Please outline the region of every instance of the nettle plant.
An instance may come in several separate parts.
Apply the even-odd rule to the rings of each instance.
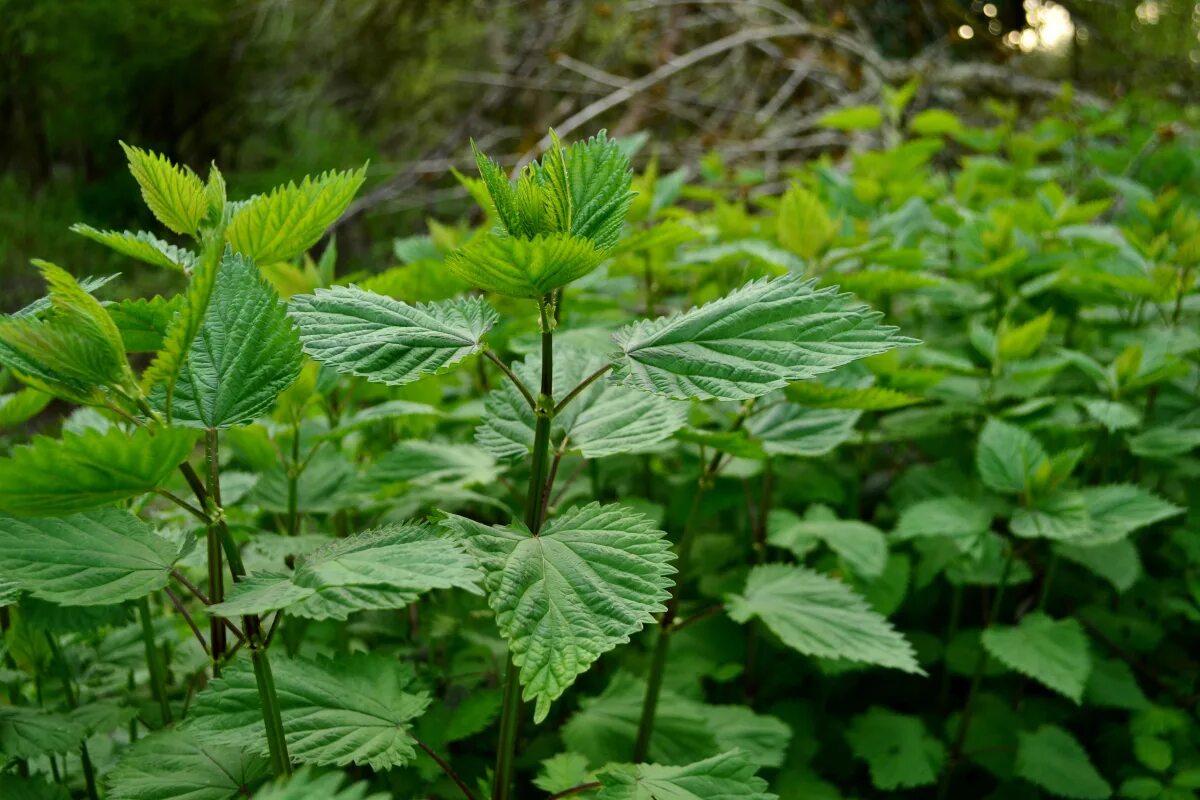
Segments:
[[[126,146],[132,172],[157,220],[195,243],[190,250],[147,233],[74,230],[131,257],[183,273],[188,287],[176,297],[102,303],[92,295],[105,281],[77,281],[58,266],[38,261],[49,297],[0,321],[0,362],[29,387],[5,403],[9,413],[31,415],[53,397],[84,407],[56,438],[39,436],[0,462],[0,559],[8,664],[32,674],[0,709],[0,750],[29,792],[79,784],[90,797],[143,798],[244,796],[270,775],[287,776],[296,764],[384,770],[414,762],[420,749],[466,797],[488,796],[485,782],[473,789],[417,731],[443,745],[455,739],[447,727],[479,732],[498,716],[491,798],[516,796],[515,749],[528,702],[535,725],[593,663],[649,625],[655,630],[645,683],[622,679],[609,688],[633,704],[628,751],[608,765],[553,759],[537,783],[549,793],[608,797],[772,797],[747,750],[746,717],[732,712],[727,749],[693,763],[652,763],[676,734],[678,708],[663,705],[668,651],[677,632],[713,610],[684,616],[703,497],[751,431],[789,425],[785,386],[913,343],[848,296],[788,274],[759,279],[691,310],[606,329],[563,325],[571,287],[611,257],[637,252],[621,242],[634,194],[628,154],[602,134],[567,147],[557,141],[514,182],[478,151],[479,179],[464,179],[495,224],[472,235],[444,261],[454,277],[536,318],[538,345],[527,358],[510,363],[484,342],[501,317],[481,293],[413,305],[349,284],[292,296],[286,307],[265,277],[303,255],[346,208],[365,172],[330,173],[241,201],[229,201],[215,165],[205,181],[160,156]],[[379,486],[471,470],[498,477],[497,458],[528,474],[521,516],[492,524],[447,511],[431,521],[390,521],[351,535],[345,506],[329,500],[347,477],[321,458],[379,420],[440,412],[400,397],[356,413],[337,399],[335,372],[396,388],[463,364],[473,355],[485,359],[506,383],[485,395],[475,448],[408,439],[383,456],[374,479]],[[911,646],[848,585],[802,566],[767,562],[759,540],[756,564],[725,607],[732,622],[764,627],[800,653],[921,672]],[[477,614],[469,597],[483,594],[503,643],[499,705],[435,705],[429,690],[440,683],[433,652],[346,649],[344,636],[305,643],[309,627],[408,607],[417,640],[416,600],[430,591],[449,598],[442,613]],[[699,452],[687,520],[673,542],[639,506],[592,501],[563,506],[554,490],[564,458],[599,459],[658,448],[680,434]],[[338,782],[307,771],[288,787],[265,788],[262,797],[306,796]],[[643,250],[684,239],[676,228],[641,226]],[[222,473],[222,442],[264,474]],[[332,265],[308,263],[287,273],[330,284]],[[302,529],[301,518],[324,512],[336,536]],[[119,631],[102,643],[100,653],[83,633],[112,624]],[[104,740],[102,781],[89,748]],[[285,536],[255,530],[273,514]],[[698,412],[723,428],[684,426]],[[128,354],[152,354],[139,375]],[[177,641],[178,620],[194,635]],[[301,350],[328,370],[305,365]]]

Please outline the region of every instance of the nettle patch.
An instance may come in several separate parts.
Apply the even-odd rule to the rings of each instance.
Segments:
[[[0,425],[18,426],[47,409],[72,406],[56,436],[36,436],[0,460],[0,600],[3,616],[0,795],[212,800],[240,797],[697,798],[850,797],[909,791],[943,796],[1190,797],[1198,781],[1195,639],[1200,557],[1186,512],[1200,438],[1197,406],[1195,154],[1159,133],[1139,142],[1111,115],[1064,114],[1023,132],[1003,108],[995,128],[973,129],[945,111],[918,113],[901,137],[905,93],[886,117],[898,146],[856,155],[847,171],[816,163],[780,195],[744,200],[717,158],[705,160],[702,181],[630,168],[639,140],[558,142],[515,178],[476,149],[479,177],[457,176],[487,216],[481,227],[431,225],[431,236],[397,240],[395,269],[338,277],[332,241],[315,262],[308,256],[360,189],[367,171],[332,172],[235,201],[215,165],[205,178],[158,155],[126,145],[131,171],[164,233],[72,229],[131,258],[181,274],[178,296],[105,301],[107,278],[82,279],[40,260],[48,297],[0,320],[0,365],[25,386],[0,397]]]

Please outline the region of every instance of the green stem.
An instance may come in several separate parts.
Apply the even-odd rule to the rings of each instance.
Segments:
[[[646,761],[653,732],[658,701],[661,690],[674,622],[678,614],[683,584],[687,577],[689,562],[702,499],[722,465],[723,453],[717,451],[706,465],[700,475],[695,493],[676,548],[677,554],[675,582],[665,611],[659,622],[659,631],[652,657],[633,756],[634,763]],[[749,415],[754,403],[753,399],[744,403],[731,427],[731,432],[735,432],[742,427]]]
[[[148,597],[142,597],[138,603],[138,612],[140,620],[145,654],[153,694],[159,705],[162,725],[166,726],[173,721],[167,692],[165,670],[160,652],[155,642],[153,623]]]
[[[68,707],[73,710],[78,707],[78,699],[73,686],[69,668],[62,653],[57,641],[52,634],[46,631],[45,635],[54,662],[58,668],[64,692]],[[82,770],[84,774],[87,797],[91,800],[99,800],[94,770],[86,740],[80,742],[80,756]]]
[[[211,603],[221,603],[224,597],[224,580],[222,550],[220,536],[215,523],[207,526],[206,538],[207,546],[208,594]],[[206,459],[208,466],[208,493],[218,507],[221,505],[219,479],[219,445],[218,434],[215,429],[209,429],[206,436]],[[226,652],[226,632],[224,622],[218,617],[210,615],[210,637],[212,672],[214,678],[220,677],[221,664]]]
[[[681,593],[679,588],[683,580],[690,557],[696,524],[702,499],[707,489],[707,468],[697,486],[686,521],[682,530],[677,550],[678,554],[676,582],[665,612],[660,620],[658,633],[651,661],[632,761],[639,763],[646,761],[653,732],[658,702],[665,673],[665,668],[669,650],[673,624],[678,614]]]
[[[291,774],[291,765],[281,718],[281,713],[275,685],[267,651],[261,644],[261,631],[256,628],[253,633],[247,632],[253,642],[258,641],[251,646],[251,655],[268,742],[269,751],[273,770],[276,776],[285,776]]]
[[[966,701],[959,722],[946,767],[939,787],[938,798],[943,800],[948,796],[952,774],[960,758],[969,729],[976,700],[988,662],[988,654],[981,641],[979,654]],[[1010,543],[1005,558],[1000,578],[985,626],[985,630],[993,625],[998,617],[1005,588],[1014,559],[1014,549]]]
[[[534,408],[536,418],[534,444],[525,511],[525,525],[535,537],[539,533],[543,519],[548,464],[550,431],[555,409],[553,397],[553,324],[547,313],[547,303],[544,297],[539,301],[539,314],[541,329],[541,352],[542,356],[540,392]],[[492,794],[492,800],[511,800],[517,730],[520,718],[521,704],[519,678],[518,672],[510,657],[507,665],[502,712]]]
[[[291,457],[288,467],[287,528],[289,536],[297,535],[299,527],[298,504],[298,481],[300,469],[300,433],[298,424],[294,424],[292,432]]]

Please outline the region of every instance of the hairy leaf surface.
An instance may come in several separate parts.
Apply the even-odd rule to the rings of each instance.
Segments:
[[[1091,667],[1091,660],[1087,637],[1078,621],[1074,619],[1054,620],[1041,612],[1030,612],[1015,626],[994,626],[983,632],[982,641],[989,654],[1007,666],[1080,703]]]
[[[735,750],[682,767],[648,764],[611,766],[598,774],[602,788],[598,797],[602,800],[778,800],[778,796],[767,791],[768,786],[765,780],[756,776],[757,767],[741,752]]]
[[[148,525],[126,510],[104,507],[69,516],[53,518],[19,518],[0,514],[0,571],[20,588],[41,599],[68,606],[114,604],[141,597],[166,585],[169,572],[179,555],[179,547],[155,533]]]
[[[62,515],[106,505],[151,491],[160,485],[190,453],[197,436],[196,432],[175,428],[155,430],[140,428],[129,434],[114,426],[104,433],[91,427],[78,434],[65,429],[60,440],[37,436],[29,444],[15,448],[8,458],[0,459],[0,512],[20,516],[41,516]]]
[[[923,674],[912,647],[904,637],[894,630],[887,620],[870,609],[865,600],[843,583],[806,568],[776,564],[756,567],[751,570],[743,594],[731,596],[727,603],[728,614],[737,622],[744,623],[757,616],[787,645],[807,655],[868,663]]]
[[[316,360],[340,372],[362,376],[373,382],[400,385],[452,366],[482,349],[482,338],[496,322],[497,314],[480,298],[470,298],[427,304],[410,305],[351,286],[320,289],[313,295],[300,295],[292,298],[289,312],[298,325],[304,350]]]
[[[519,668],[525,699],[536,701],[535,720],[545,719],[551,705],[600,655],[623,643],[653,619],[653,614],[664,610],[673,570],[670,544],[648,518],[624,506],[592,504],[569,509],[548,522],[536,537],[521,525],[489,527],[462,517],[448,516],[445,522],[478,558],[486,576],[485,583],[501,634],[508,640],[514,664]]]
[[[897,334],[895,328],[879,324],[880,314],[850,303],[850,297],[831,288],[819,289],[790,273],[775,279],[754,281],[717,300],[673,316],[639,322],[622,328],[614,336],[621,350],[614,363],[614,375],[627,385],[669,397],[735,400],[756,397],[795,381],[815,377],[855,360],[917,342]]]
[[[214,746],[200,743],[191,735],[174,730],[165,730],[150,734],[136,743],[107,775],[106,780],[111,800],[231,800],[249,795],[252,789],[270,776],[270,766],[266,759],[241,747]]]

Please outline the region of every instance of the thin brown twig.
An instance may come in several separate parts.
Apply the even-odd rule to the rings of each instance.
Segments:
[[[458,787],[468,800],[476,800],[475,796],[463,780],[457,774],[449,764],[444,760],[431,748],[427,744],[417,737],[413,736],[415,742],[439,767]]]
[[[546,798],[546,800],[556,800],[577,795],[589,790],[601,788],[602,784],[598,781],[594,781],[578,785],[551,795]]]
[[[199,599],[203,604],[207,606],[212,604],[210,599],[196,586],[177,568],[173,568],[169,574],[173,577]]]
[[[199,628],[190,614],[186,609],[181,600],[167,585],[162,588],[174,607],[184,618],[206,654],[211,655],[208,644]]]

